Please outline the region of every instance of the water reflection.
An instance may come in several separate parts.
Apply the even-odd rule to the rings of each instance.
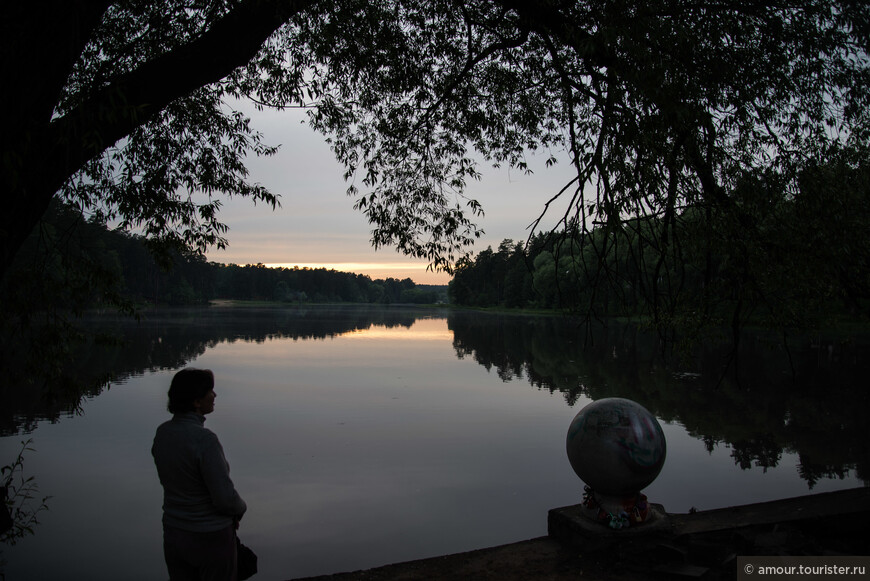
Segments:
[[[392,308],[318,308],[304,309],[208,309],[150,313],[139,326],[125,319],[100,318],[91,324],[124,337],[127,342],[82,354],[79,368],[127,379],[84,405],[85,415],[42,426],[33,435],[37,451],[26,462],[44,492],[55,497],[37,533],[9,553],[9,578],[155,579],[165,575],[160,548],[160,489],[148,449],[156,426],[166,418],[165,392],[173,370],[188,364],[214,369],[219,383],[217,409],[207,422],[221,437],[238,487],[252,508],[243,525],[244,538],[262,557],[262,578],[282,579],[356,569],[495,545],[546,534],[546,510],[581,501],[582,487],[565,458],[564,437],[572,415],[591,398],[618,395],[641,401],[663,419],[668,443],[668,464],[647,492],[670,510],[701,509],[801,494],[817,479],[856,471],[866,476],[867,432],[858,418],[867,396],[849,386],[863,364],[839,346],[791,353],[806,365],[794,390],[779,363],[759,357],[778,350],[768,340],[745,341],[744,361],[758,353],[760,372],[720,382],[712,346],[675,365],[649,355],[660,346],[645,334],[614,325],[598,331],[590,348],[575,321],[556,318]],[[8,412],[10,433],[80,401],[72,399]],[[852,475],[843,482],[821,481],[818,490],[857,485]],[[0,439],[0,452],[16,449],[18,437]],[[109,384],[99,383],[89,393],[93,395]]]
[[[120,317],[93,317],[88,323],[107,335],[124,338],[119,342],[87,347],[69,376],[99,378],[82,384],[85,388],[76,392],[58,392],[48,401],[32,388],[4,390],[0,404],[0,436],[32,431],[40,420],[57,421],[61,416],[75,413],[84,398],[96,397],[108,384],[149,372],[179,368],[220,343],[248,342],[261,345],[273,339],[318,340],[340,337],[350,340],[379,339],[400,328],[410,341],[452,339],[456,357],[473,360],[505,381],[525,381],[538,389],[561,394],[570,406],[581,398],[626,397],[640,402],[664,421],[680,423],[711,452],[716,446],[729,446],[734,463],[744,469],[777,467],[784,452],[798,453],[800,475],[811,487],[821,478],[842,478],[852,470],[863,480],[870,481],[870,423],[863,417],[870,406],[870,393],[862,385],[870,370],[867,344],[800,340],[786,349],[780,339],[759,333],[747,337],[741,344],[739,375],[721,373],[730,347],[708,344],[679,359],[673,353],[665,363],[656,336],[626,325],[611,324],[590,331],[567,318],[414,309],[351,306],[282,308],[215,308],[149,312],[139,324]],[[446,317],[448,330],[439,322]]]
[[[688,353],[662,355],[661,345],[655,334],[645,333],[632,326],[614,323],[595,328],[590,335],[578,322],[554,317],[523,317],[491,315],[487,320],[469,313],[453,313],[448,320],[458,358],[470,357],[505,380],[524,379],[538,388],[562,393],[570,406],[582,395],[594,400],[619,395],[640,402],[661,419],[685,426],[690,434],[703,441],[709,452],[718,445],[729,445],[735,463],[744,469],[777,467],[784,451],[798,453],[800,475],[811,487],[821,478],[843,478],[852,470],[864,482],[870,481],[870,424],[866,420],[866,410],[870,408],[870,392],[865,387],[870,368],[867,343],[796,339],[791,346],[771,334],[748,333],[741,343],[738,367],[723,370],[723,362],[729,361],[730,344],[705,344]]]
[[[34,431],[39,421],[55,422],[78,413],[84,400],[95,397],[112,383],[122,383],[126,378],[160,370],[180,368],[217,344],[241,341],[261,344],[270,339],[282,338],[323,340],[352,332],[375,329],[408,328],[419,318],[430,314],[408,309],[386,309],[379,307],[352,306],[346,307],[160,309],[145,312],[139,322],[123,316],[91,315],[85,318],[84,325],[98,335],[78,350],[73,364],[65,371],[64,384],[42,385],[38,382],[4,386],[0,393],[0,437]]]

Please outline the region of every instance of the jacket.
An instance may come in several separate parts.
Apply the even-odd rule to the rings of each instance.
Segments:
[[[211,431],[204,427],[205,416],[193,412],[175,415],[157,428],[152,448],[152,452],[159,478],[164,490],[163,513],[163,525],[194,532],[208,532],[220,530],[231,525],[243,516],[248,507],[236,491],[229,475],[229,467],[217,436]]]

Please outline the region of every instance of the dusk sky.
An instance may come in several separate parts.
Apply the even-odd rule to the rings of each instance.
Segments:
[[[249,158],[250,178],[280,195],[281,207],[273,211],[266,205],[256,205],[244,197],[225,200],[219,216],[230,229],[227,235],[229,246],[226,250],[211,250],[207,256],[210,261],[241,264],[261,262],[269,266],[323,267],[369,275],[374,279],[390,277],[410,278],[419,284],[447,284],[451,277],[444,273],[426,272],[426,262],[405,256],[388,247],[375,251],[369,242],[371,227],[362,213],[353,209],[354,199],[345,194],[348,185],[343,178],[343,168],[335,159],[324,138],[304,124],[305,113],[301,110],[250,112],[253,126],[264,135],[266,144],[281,144],[278,154],[265,158]],[[481,166],[484,175],[482,181],[470,184],[467,194],[482,203],[486,215],[477,222],[485,232],[472,249],[476,253],[491,245],[495,249],[503,239],[526,240],[528,226],[541,212],[546,201],[567,182],[570,169],[565,163],[546,169],[545,154],[529,158],[529,164],[536,172],[527,176],[517,170],[497,169]],[[563,202],[549,213],[548,225],[565,209]]]

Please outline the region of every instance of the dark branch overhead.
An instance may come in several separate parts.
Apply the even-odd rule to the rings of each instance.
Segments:
[[[58,117],[51,117],[57,109],[60,90],[69,80],[72,69],[112,2],[56,2],[53,11],[34,3],[22,3],[13,19],[6,20],[9,34],[4,35],[4,67],[23,80],[27,90],[4,92],[3,111],[16,111],[6,133],[6,148],[15,152],[9,168],[23,190],[14,199],[9,226],[0,230],[3,244],[2,266],[4,270],[13,258],[15,249],[32,229],[56,191],[88,161],[151,119],[170,103],[202,87],[219,81],[251,60],[270,36],[291,17],[315,4],[314,0],[253,0],[239,3],[195,39],[113,78],[81,95],[82,101]]]

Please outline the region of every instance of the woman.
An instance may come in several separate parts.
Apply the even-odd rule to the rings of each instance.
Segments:
[[[204,427],[205,415],[213,412],[215,407],[214,374],[209,370],[187,368],[180,371],[173,377],[169,391],[168,409],[173,415],[172,419],[159,426],[154,439],[152,452],[164,493],[163,511],[164,553],[171,580],[235,581],[237,563],[235,530],[246,509],[246,505],[234,488],[223,450],[215,434]]]

